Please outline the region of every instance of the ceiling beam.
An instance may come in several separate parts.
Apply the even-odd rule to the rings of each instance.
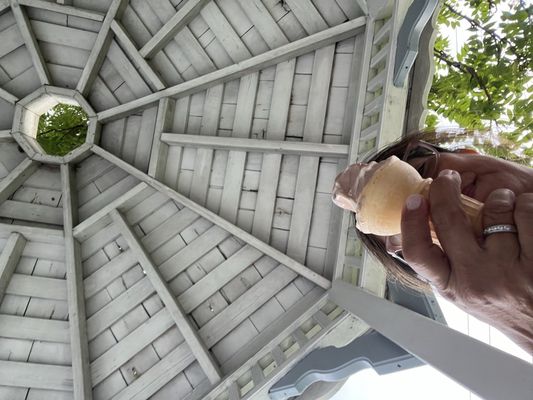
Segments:
[[[7,143],[14,142],[15,140],[13,136],[11,134],[11,130],[1,130],[0,133],[0,143]]]
[[[115,37],[123,49],[138,67],[140,72],[148,81],[151,87],[156,91],[164,89],[165,85],[161,79],[147,62],[140,54],[131,38],[122,25],[117,20],[113,20],[111,24],[111,28],[115,35]]]
[[[1,303],[9,283],[17,266],[26,243],[26,239],[18,233],[12,233],[0,255],[0,303]]]
[[[0,98],[1,98],[11,104],[15,105],[18,101],[19,100],[16,96],[9,92],[4,89],[0,88]]]
[[[38,169],[39,163],[28,158],[25,158],[22,162],[9,173],[0,183],[0,204],[7,200],[25,181],[31,175]]]
[[[348,38],[354,36],[366,23],[366,17],[360,17],[293,42],[210,73],[163,90],[98,113],[98,120],[102,122],[120,118],[133,112],[143,109],[165,97],[183,97],[206,89],[215,85],[239,78],[243,76],[301,55]]]
[[[88,19],[95,21],[102,22],[104,19],[105,15],[101,13],[95,11],[87,10],[81,8],[68,5],[63,5],[43,0],[18,0],[19,4],[32,7],[76,17]]]
[[[189,346],[202,369],[212,384],[219,382],[221,378],[221,374],[217,364],[200,338],[197,331],[193,327],[185,312],[172,293],[168,285],[161,275],[158,269],[153,263],[149,256],[137,237],[118,210],[113,210],[111,214],[113,221],[119,228],[121,234],[133,251],[151,283],[173,319],[178,329]]]
[[[33,65],[40,81],[42,85],[48,85],[52,82],[50,76],[35,36],[33,32],[26,12],[16,0],[11,0],[11,8],[22,37],[32,60]]]
[[[119,17],[124,10],[129,0],[113,0],[104,19],[101,27],[80,78],[76,90],[85,96],[87,95],[89,90],[98,74],[98,72],[107,54],[112,38],[111,24],[115,18]]]
[[[181,7],[139,51],[142,57],[147,58],[152,58],[155,54],[169,43],[176,35],[182,29],[197,16],[199,12],[209,0],[188,0],[185,5]]]
[[[258,139],[229,137],[211,136],[168,133],[162,133],[161,140],[169,145],[189,146],[194,147],[210,148],[226,150],[235,150],[255,152],[275,153],[301,155],[325,157],[337,157],[344,158],[348,156],[349,146],[325,143],[319,143],[292,141],[285,141]]]
[[[83,274],[80,253],[80,245],[73,235],[73,228],[78,218],[78,211],[77,192],[75,182],[75,172],[69,164],[62,164],[60,168],[62,185],[63,219],[65,242],[65,261],[70,333],[74,398],[76,400],[92,400],[92,388],[90,375],[88,341],[86,324],[85,299],[83,281]]]
[[[185,196],[175,191],[152,177],[136,169],[136,168],[98,146],[93,146],[92,151],[96,154],[114,164],[125,171],[143,181],[165,195],[174,200],[235,236],[254,247],[261,252],[274,259],[315,284],[325,289],[329,289],[332,283],[326,278],[274,248],[247,232],[224,219],[215,213],[199,205]]]

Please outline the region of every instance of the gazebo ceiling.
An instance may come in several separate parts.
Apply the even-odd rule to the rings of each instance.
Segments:
[[[335,277],[366,285],[358,275],[361,250],[347,239],[349,220],[329,201],[333,178],[348,162],[378,146],[382,109],[387,106],[385,86],[394,19],[368,20],[356,2],[340,0],[182,0],[75,0],[71,1],[13,0],[0,3],[0,172],[0,399],[221,399],[264,398],[270,385],[346,318],[346,313],[328,301],[326,291]],[[32,128],[25,123],[41,112],[41,104],[76,100],[91,118],[87,143],[61,159],[42,155],[32,144]],[[374,285],[381,288],[383,277],[375,277]],[[352,338],[365,328],[351,331]]]

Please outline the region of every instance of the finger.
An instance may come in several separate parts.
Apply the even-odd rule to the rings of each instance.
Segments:
[[[404,207],[402,214],[401,228],[402,234],[402,252],[404,258],[413,270],[433,284],[437,289],[442,290],[446,289],[449,279],[451,271],[447,258],[439,247],[433,244],[430,232],[429,223],[429,213],[427,201],[421,195],[413,195],[408,198]]]
[[[515,196],[511,190],[507,189],[497,189],[489,194],[485,201],[482,211],[483,225],[483,229],[494,225],[505,224],[515,225],[514,220]],[[520,248],[516,233],[495,233],[485,236],[484,246],[490,253],[496,256],[501,255],[509,256],[518,254]]]
[[[525,193],[518,196],[515,203],[514,220],[517,227],[521,254],[530,260],[533,260],[533,193]]]
[[[455,171],[447,170],[443,170],[436,179],[431,183],[429,196],[430,200],[430,212],[435,231],[445,253],[452,262],[463,258],[468,251],[479,250],[479,246],[475,236],[474,230],[462,208],[460,186],[461,188],[461,180],[459,174]]]

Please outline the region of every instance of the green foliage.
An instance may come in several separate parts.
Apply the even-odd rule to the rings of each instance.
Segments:
[[[439,115],[457,123],[464,128],[499,132],[500,142],[505,142],[511,152],[533,159],[533,103],[530,96],[533,91],[533,5],[529,2],[517,0],[445,0],[438,18],[439,31],[434,50],[436,62],[436,71],[428,101],[430,112],[427,122],[428,128],[435,128]],[[458,27],[461,23],[469,26],[463,45],[456,54],[451,53],[450,40],[446,37],[446,29]]]
[[[41,116],[39,120],[37,135],[37,140],[47,154],[52,155],[61,156],[65,155],[85,142],[88,123],[88,117],[81,107],[60,103],[46,113]]]

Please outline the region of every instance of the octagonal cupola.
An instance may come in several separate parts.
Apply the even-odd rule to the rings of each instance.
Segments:
[[[81,158],[89,152],[97,137],[98,127],[96,113],[80,93],[74,90],[51,86],[43,86],[17,102],[13,121],[12,134],[20,146],[31,159],[42,162],[57,164],[67,163]]]

